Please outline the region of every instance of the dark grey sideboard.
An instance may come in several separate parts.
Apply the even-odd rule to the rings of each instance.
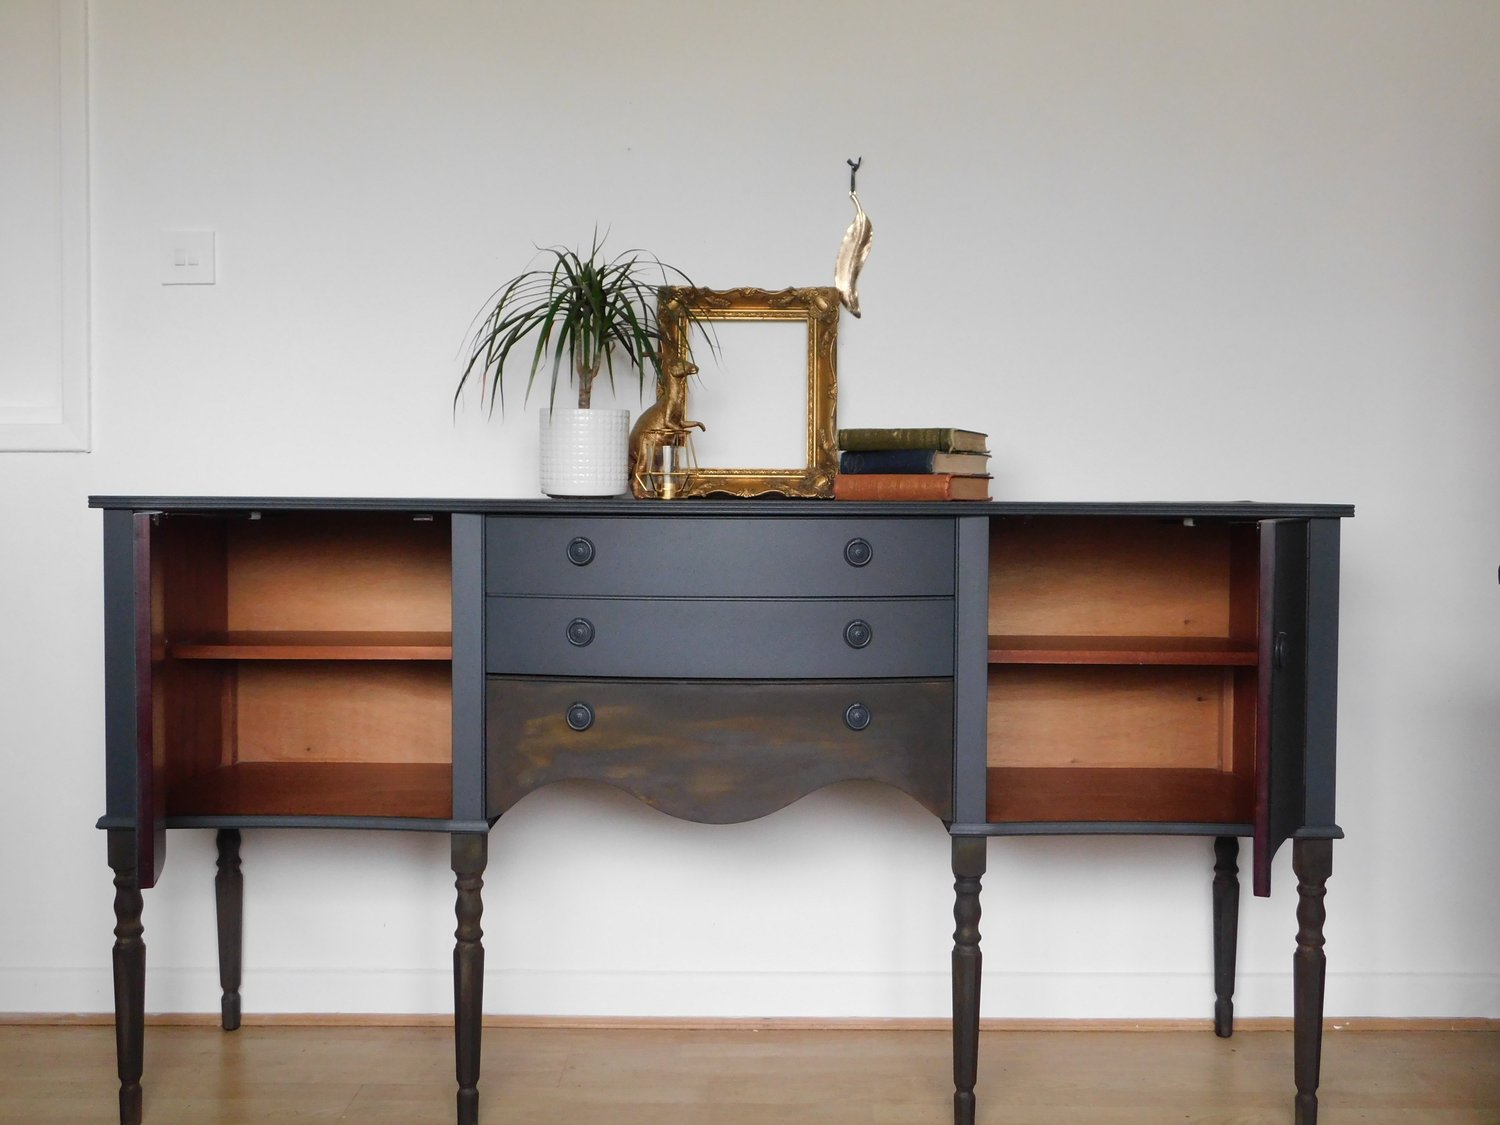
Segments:
[[[1130,833],[1212,837],[1216,1031],[1231,1034],[1240,838],[1251,839],[1254,891],[1268,895],[1272,855],[1290,838],[1300,894],[1294,963],[1296,1122],[1315,1123],[1322,1019],[1324,891],[1338,830],[1334,815],[1339,530],[1350,506],[1235,503],[863,504],[804,500],[560,501],[146,497],[91,497],[103,514],[108,859],[116,877],[114,967],[121,1122],[141,1121],[145,962],[141,895],[160,875],[167,828],[215,828],[223,1027],[240,1023],[241,830],[258,827],[383,828],[450,833],[456,887],[455,1020],[458,1122],[477,1121],[482,992],[481,891],[489,827],[526,793],[559,779],[601,780],[677,817],[724,824],[764,816],[833,781],[871,778],[901,789],[943,822],[952,837],[955,1123],[974,1122],[980,997],[980,887],[989,836]]]

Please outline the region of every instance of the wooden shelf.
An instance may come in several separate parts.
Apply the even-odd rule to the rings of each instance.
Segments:
[[[431,631],[377,632],[345,631],[229,631],[168,642],[168,655],[184,660],[448,661],[452,659],[451,633]]]
[[[167,812],[169,816],[264,815],[402,817],[445,820],[451,817],[452,770],[448,763],[303,763],[251,762],[225,766],[177,783],[168,793]]]
[[[1259,658],[1253,643],[1214,637],[1093,636],[1050,635],[991,635],[988,639],[989,664],[1165,665],[1174,666],[1255,666]]]
[[[987,783],[987,819],[990,823],[1112,821],[1183,823],[1242,823],[1252,820],[1255,798],[1249,778],[1212,769],[1166,768],[989,767]]]

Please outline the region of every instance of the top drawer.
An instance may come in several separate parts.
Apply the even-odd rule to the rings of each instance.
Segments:
[[[879,597],[952,596],[954,589],[954,523],[951,519],[875,518],[697,518],[685,513],[683,517],[488,517],[486,532],[486,590],[488,594],[677,597]]]

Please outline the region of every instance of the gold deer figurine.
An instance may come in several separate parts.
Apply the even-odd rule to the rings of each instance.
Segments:
[[[663,480],[659,486],[652,479],[654,457],[657,450],[685,448],[692,428],[707,429],[702,423],[685,419],[687,379],[698,372],[697,366],[687,360],[677,359],[671,361],[663,368],[658,401],[642,413],[631,431],[629,439],[629,462],[632,491],[638,499],[672,495],[669,481]]]

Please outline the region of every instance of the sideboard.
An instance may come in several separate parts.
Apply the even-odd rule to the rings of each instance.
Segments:
[[[167,829],[217,829],[216,895],[224,1029],[240,1024],[241,830],[260,827],[399,829],[449,833],[456,889],[455,1030],[458,1122],[476,1123],[482,1011],[481,891],[489,827],[527,793],[559,779],[591,779],[615,786],[673,816],[719,824],[761,817],[835,781],[872,778],[900,789],[943,822],[951,836],[956,928],[952,953],[955,1123],[973,1123],[979,1040],[980,888],[992,835],[1153,834],[1212,837],[1216,1033],[1231,1035],[1241,838],[1250,839],[1254,893],[1269,895],[1272,855],[1290,839],[1299,893],[1294,968],[1296,1122],[1316,1122],[1323,998],[1323,897],[1338,829],[1334,815],[1339,530],[1350,506],[1241,503],[839,503],[807,500],[561,501],[144,497],[91,497],[103,514],[108,857],[115,883],[114,979],[121,1122],[141,1121],[145,969],[141,896],[161,874]]]

